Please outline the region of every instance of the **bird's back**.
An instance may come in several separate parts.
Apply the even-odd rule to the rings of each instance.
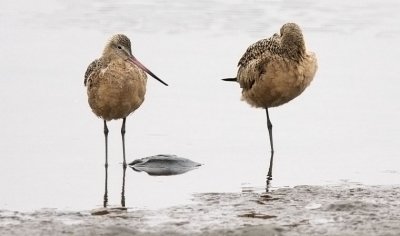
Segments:
[[[260,57],[265,53],[274,54],[278,54],[280,51],[281,46],[280,45],[280,38],[278,34],[274,34],[272,37],[265,39],[260,40],[257,42],[249,46],[244,54],[239,61],[238,66],[245,66],[251,61]]]
[[[99,59],[95,59],[94,61],[90,63],[85,73],[84,78],[84,85],[87,86],[88,80],[91,74],[95,71],[100,69],[101,67],[101,60]]]
[[[242,99],[255,107],[267,108],[281,105],[300,95],[311,82],[317,69],[317,60],[314,53],[306,53],[304,45],[304,53],[300,52],[297,58],[291,55],[298,55],[287,49],[285,44],[281,35],[276,34],[269,38],[261,40],[250,46],[242,57],[239,62],[239,67],[237,76],[237,80],[242,88]]]

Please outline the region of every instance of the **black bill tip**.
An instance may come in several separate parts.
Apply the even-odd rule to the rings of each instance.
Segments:
[[[237,80],[237,78],[225,78],[221,80],[226,81],[231,81],[236,82]]]

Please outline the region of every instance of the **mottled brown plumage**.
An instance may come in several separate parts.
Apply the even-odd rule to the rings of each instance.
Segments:
[[[107,140],[108,134],[108,130],[106,122],[115,119],[123,119],[121,131],[123,146],[123,167],[125,172],[126,167],[125,148],[125,129],[126,117],[140,107],[144,100],[146,91],[147,73],[165,85],[168,85],[161,80],[136,59],[132,54],[131,47],[131,43],[128,37],[121,34],[117,34],[112,37],[105,47],[101,57],[93,61],[88,67],[84,76],[84,84],[87,88],[88,101],[92,110],[96,115],[104,120],[104,127],[106,154],[106,189],[104,197],[104,208],[107,204],[107,177],[108,155],[108,144]],[[121,202],[124,207],[124,198]]]
[[[276,34],[270,38],[261,40],[250,46],[242,57],[239,62],[239,68],[237,76],[237,80],[242,88],[242,99],[255,107],[267,108],[281,105],[300,95],[311,82],[317,70],[317,60],[314,53],[306,51],[305,44],[301,30],[295,23],[288,23],[282,26],[280,35]]]
[[[147,77],[145,72],[136,65],[127,60],[128,57],[131,52],[130,43],[129,39],[123,35],[115,35],[107,44],[103,52],[102,57],[93,61],[89,66],[85,74],[85,84],[87,87],[88,98],[89,104],[95,114],[105,120],[119,119],[124,118],[133,112],[143,103],[146,90]]]
[[[274,151],[272,133],[272,124],[269,118],[268,108],[279,106],[288,102],[301,94],[312,81],[317,70],[317,60],[314,52],[307,52],[302,32],[299,26],[294,23],[287,23],[282,26],[280,30],[280,34],[275,34],[269,38],[260,40],[249,47],[239,61],[237,77],[233,78],[223,79],[229,81],[237,81],[242,89],[242,99],[254,107],[264,108],[266,111],[271,150],[270,164],[268,172],[267,185],[267,192],[269,187],[269,182],[272,178],[272,168]]]

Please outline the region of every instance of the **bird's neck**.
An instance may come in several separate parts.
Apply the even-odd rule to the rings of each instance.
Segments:
[[[122,64],[126,63],[125,62],[122,58],[116,55],[110,54],[106,54],[104,55],[103,53],[102,60],[105,65],[112,63]]]
[[[305,44],[304,40],[301,34],[299,35],[292,35],[289,37],[285,37],[282,41],[282,45],[283,53],[292,60],[299,61],[304,58],[306,53]]]

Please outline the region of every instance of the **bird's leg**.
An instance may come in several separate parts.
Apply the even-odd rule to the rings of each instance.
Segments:
[[[125,132],[126,132],[125,130],[126,118],[123,118],[123,121],[121,129],[122,140],[123,148],[123,167],[125,170],[127,166],[126,162],[125,153]]]
[[[125,178],[126,168],[123,168],[123,175],[122,184],[121,199],[121,206],[124,207],[125,207]]]
[[[127,166],[126,162],[125,151],[125,135],[126,129],[125,131],[126,118],[123,118],[123,121],[121,129],[122,140],[123,148],[123,181],[122,185],[121,200],[121,206],[124,207],[125,207],[125,174]]]
[[[108,133],[109,131],[106,122],[106,120],[104,120],[104,126],[105,144],[105,189],[103,205],[105,207],[107,207],[108,199]]]
[[[268,129],[270,142],[271,152],[270,163],[268,172],[267,177],[267,193],[269,188],[270,182],[272,179],[272,172],[273,162],[274,150],[273,145],[272,128],[272,124],[269,117],[268,108],[266,108],[267,122]]]

